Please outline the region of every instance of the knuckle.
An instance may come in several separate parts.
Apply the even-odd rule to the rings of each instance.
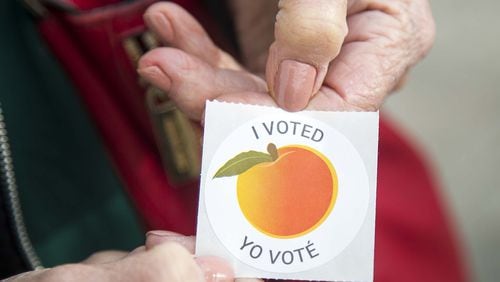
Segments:
[[[294,16],[294,21],[291,25],[288,21],[283,21],[284,25],[279,27],[285,30],[290,32],[290,34],[300,38],[317,40],[323,38],[327,40],[332,40],[336,38],[340,35],[345,35],[347,28],[345,21],[336,21],[333,17],[324,19],[317,18],[313,15],[309,15],[300,15]],[[278,24],[282,24],[281,23],[280,19],[277,20]],[[286,30],[288,29],[294,29],[292,30]]]
[[[319,50],[320,52],[335,56],[338,52],[347,32],[346,11],[346,7],[332,7],[331,3],[316,6],[307,3],[295,6],[288,1],[281,1],[289,5],[280,4],[280,9],[276,17],[276,22],[275,31],[276,39],[293,48],[296,48],[299,52]],[[318,6],[324,8],[318,10]]]
[[[386,62],[381,69],[388,69],[388,73],[395,73],[390,69],[397,65],[403,65],[406,67],[411,67],[424,57],[429,51],[433,44],[435,36],[435,24],[427,0],[408,1],[407,0],[395,3],[391,2],[391,6],[383,11],[376,11],[380,25],[372,29],[374,36],[372,42],[376,44],[380,49],[380,53],[386,58]]]
[[[413,43],[408,48],[415,48],[419,56],[419,58],[425,55],[431,48],[434,42],[436,31],[435,21],[434,20],[428,0],[419,0],[417,1],[403,1],[399,10],[399,18],[403,25],[402,32],[404,32],[406,36],[404,36],[406,43]]]
[[[138,68],[142,68],[155,65],[160,67],[164,71],[168,73],[173,76],[180,77],[184,75],[188,75],[200,70],[205,64],[181,50],[176,48],[166,47],[162,47],[151,50],[140,58],[138,64]]]

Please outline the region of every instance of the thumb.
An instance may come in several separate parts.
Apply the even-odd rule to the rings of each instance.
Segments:
[[[201,256],[193,258],[203,273],[205,281],[233,281],[234,275],[231,265],[221,258],[213,256]],[[184,236],[178,233],[160,230],[153,230],[146,233],[145,250],[151,250],[157,247],[165,244],[174,243],[181,246],[190,253],[193,254],[195,250],[195,236]]]
[[[275,30],[275,40],[270,49],[266,69],[266,79],[272,95],[280,107],[290,111],[297,111],[306,107],[312,95],[318,91],[322,84],[328,69],[329,63],[338,55],[347,31],[346,16],[347,5],[345,0],[281,0],[278,5],[279,10],[276,17]]]
[[[195,251],[195,236],[185,236],[176,232],[160,230],[153,230],[146,233],[145,248],[147,249],[151,249],[156,246],[162,244],[166,242],[173,242],[179,244],[189,251],[192,255]]]

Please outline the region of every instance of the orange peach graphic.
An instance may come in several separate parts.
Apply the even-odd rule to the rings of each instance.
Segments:
[[[334,168],[328,159],[319,152],[309,147],[298,145],[285,146],[278,149],[274,144],[269,144],[268,149],[269,154],[252,151],[242,153],[229,161],[216,173],[215,177],[238,175],[237,182],[237,196],[240,208],[247,220],[257,229],[267,235],[280,238],[289,238],[301,236],[315,229],[327,218],[333,208],[337,194],[337,176]]]

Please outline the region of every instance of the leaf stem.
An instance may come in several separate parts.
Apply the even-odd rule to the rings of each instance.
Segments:
[[[271,156],[273,161],[277,160],[279,156],[278,153],[276,145],[272,143],[269,143],[267,147],[267,150],[268,152]]]

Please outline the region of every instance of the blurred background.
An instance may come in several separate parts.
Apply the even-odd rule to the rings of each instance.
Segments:
[[[433,49],[429,56],[412,71],[405,88],[388,99],[384,109],[407,129],[425,151],[443,185],[443,199],[447,201],[449,213],[454,217],[456,226],[465,244],[464,251],[469,260],[474,281],[498,281],[500,276],[500,137],[500,18],[497,13],[500,9],[500,2],[491,0],[470,1],[460,0],[431,1],[437,28],[437,38]]]

